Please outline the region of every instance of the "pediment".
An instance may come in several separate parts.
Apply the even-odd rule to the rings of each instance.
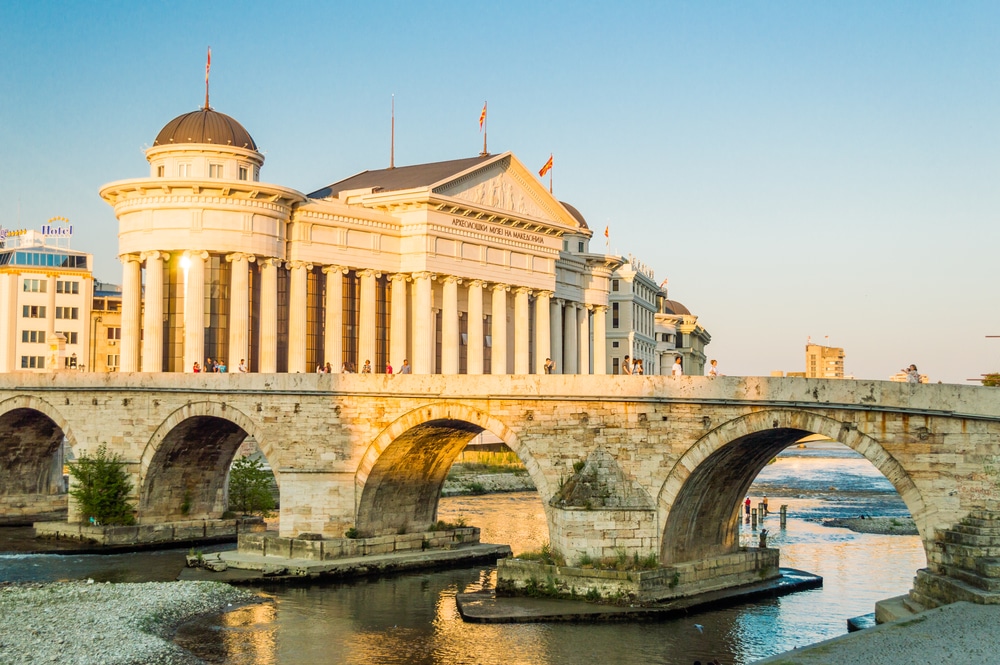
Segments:
[[[532,177],[509,156],[434,187],[434,193],[470,203],[476,207],[501,212],[513,217],[530,218],[543,221],[557,227],[574,229],[578,226],[557,200],[535,182],[527,180]]]

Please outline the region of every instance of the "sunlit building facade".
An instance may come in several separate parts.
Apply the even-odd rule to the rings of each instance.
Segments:
[[[373,372],[399,371],[405,359],[414,373],[541,373],[548,357],[562,373],[607,374],[607,314],[611,275],[623,259],[589,252],[592,233],[579,211],[555,199],[511,153],[363,172],[308,194],[259,180],[264,158],[249,133],[232,118],[205,107],[174,119],[163,128],[147,152],[149,176],[107,184],[100,192],[119,219],[119,252],[123,267],[120,355],[121,371],[189,371],[208,357],[226,360],[231,372],[244,359],[252,372],[307,372],[329,363],[333,372],[360,370],[368,360]]]
[[[0,235],[0,329],[0,372],[42,372],[78,368],[84,361],[89,346],[88,311],[93,287],[91,254],[69,249],[65,240],[72,227],[44,225],[41,231],[17,229],[11,230],[3,229]]]

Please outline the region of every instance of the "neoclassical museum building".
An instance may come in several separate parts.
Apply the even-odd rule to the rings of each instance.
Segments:
[[[409,362],[413,373],[542,374],[547,357],[555,360],[555,372],[604,374],[610,370],[607,330],[611,277],[626,259],[589,251],[592,232],[576,208],[556,200],[512,153],[361,172],[309,194],[259,180],[264,156],[247,130],[231,117],[206,107],[177,117],[164,126],[147,152],[149,176],[110,183],[99,191],[119,220],[119,253],[123,266],[120,371],[187,372],[207,358],[223,359],[234,372],[242,359],[255,372],[309,372],[329,362],[333,371],[360,370],[368,360],[376,374]]]

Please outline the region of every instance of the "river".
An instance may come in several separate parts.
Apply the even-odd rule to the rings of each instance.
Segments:
[[[845,448],[828,447],[817,450],[790,449],[760,474],[751,491],[754,501],[766,494],[773,513],[765,520],[770,544],[781,548],[782,566],[802,569],[825,577],[823,588],[672,621],[655,623],[482,625],[464,623],[457,613],[454,595],[493,583],[496,568],[488,566],[310,586],[269,586],[261,588],[273,601],[186,626],[178,632],[177,641],[208,662],[227,665],[406,664],[519,664],[566,665],[590,662],[679,665],[715,659],[726,665],[742,664],[845,633],[847,618],[872,612],[876,600],[907,592],[917,569],[926,565],[923,549],[917,536],[881,536],[822,526],[822,519],[860,515],[907,516],[907,509],[886,479],[866,460]],[[174,578],[183,564],[183,550],[115,555],[0,553],[0,580],[24,581],[89,578],[119,582]],[[537,549],[547,538],[542,505],[534,492],[441,499],[439,517],[449,521],[461,516],[482,529],[483,542],[509,542],[515,552]],[[0,552],[25,547],[26,530],[0,529]],[[787,529],[779,529],[777,511],[781,504],[789,506]],[[744,524],[743,540],[757,539]]]

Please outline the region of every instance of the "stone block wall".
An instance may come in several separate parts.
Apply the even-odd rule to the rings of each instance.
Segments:
[[[462,527],[453,529],[361,538],[336,538],[308,539],[283,537],[272,532],[239,534],[238,551],[242,554],[246,554],[287,559],[299,559],[319,561],[384,554],[410,552],[431,549],[451,549],[480,543],[480,529],[476,527]]]
[[[738,552],[651,570],[625,571],[545,565],[538,562],[509,558],[498,561],[497,595],[518,595],[527,593],[565,597],[580,597],[616,603],[628,602],[649,603],[694,595],[716,590],[741,586],[779,577],[779,550],[771,548],[763,549],[748,549]]]

